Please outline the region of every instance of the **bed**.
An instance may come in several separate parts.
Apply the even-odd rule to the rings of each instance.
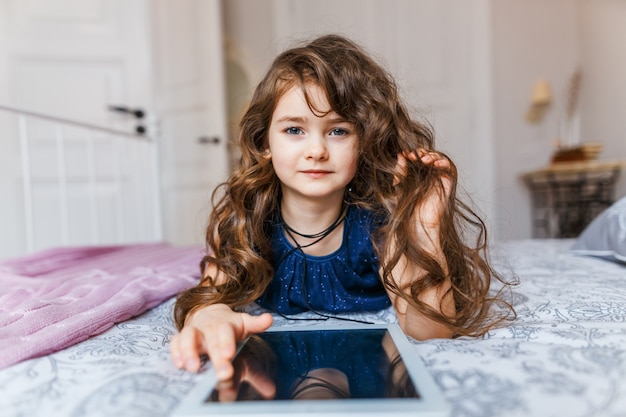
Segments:
[[[175,369],[169,357],[168,343],[175,330],[171,315],[176,294],[196,282],[202,247],[176,247],[154,242],[111,245],[60,246],[0,261],[0,371],[0,409],[3,417],[32,416],[168,416],[198,379],[198,375]],[[490,251],[495,266],[505,277],[520,282],[513,290],[512,299],[518,318],[481,338],[421,341],[410,341],[450,403],[453,416],[626,416],[626,199],[622,199],[597,218],[578,239],[509,241],[494,245]],[[383,323],[395,322],[393,309],[355,315],[351,318]],[[294,322],[276,316],[274,326],[291,326]],[[251,314],[262,311],[255,305],[248,307]]]
[[[452,340],[411,341],[450,403],[454,416],[626,416],[626,267],[621,263],[570,253],[574,240],[527,240],[504,243],[494,248],[494,259],[498,268],[510,277],[514,273],[521,283],[514,289],[514,301],[518,316],[515,321],[479,339],[463,338]],[[175,369],[169,358],[168,343],[175,330],[172,320],[173,296],[136,317],[117,323],[103,332],[59,351],[12,365],[0,370],[0,408],[3,416],[97,416],[102,415],[167,416],[193,385],[197,375]],[[393,322],[395,318],[392,309],[380,312],[355,316],[378,322]],[[177,271],[190,284],[194,274],[196,249],[188,248],[187,259],[194,267]],[[274,325],[285,326],[294,324],[277,316]]]

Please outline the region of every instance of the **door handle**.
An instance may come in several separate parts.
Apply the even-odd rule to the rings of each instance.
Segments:
[[[142,120],[146,115],[145,111],[139,107],[134,109],[126,106],[114,105],[109,105],[108,107],[109,111],[128,115],[133,116],[138,120]],[[143,125],[146,123],[138,123],[135,129],[135,133],[139,135],[145,135],[147,131],[147,127]]]
[[[198,138],[198,143],[203,144],[217,144],[221,141],[219,137],[215,136],[202,136]]]
[[[111,111],[119,113],[128,114],[133,116],[138,119],[143,119],[145,116],[145,112],[144,110],[140,108],[136,108],[134,109],[124,106],[113,105],[109,105],[108,108]]]

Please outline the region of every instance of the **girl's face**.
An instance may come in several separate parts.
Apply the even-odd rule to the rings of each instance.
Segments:
[[[332,111],[320,116],[311,111],[300,88],[292,86],[280,99],[272,116],[269,131],[269,149],[274,169],[282,185],[283,198],[329,199],[336,198],[343,199],[345,188],[355,175],[358,155],[357,145],[358,141],[355,126]],[[323,90],[313,84],[308,84],[307,89],[313,108],[323,112],[330,108]]]

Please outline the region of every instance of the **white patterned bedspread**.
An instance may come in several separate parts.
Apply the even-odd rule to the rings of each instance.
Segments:
[[[494,254],[496,267],[507,276],[516,275],[521,283],[513,290],[518,319],[480,339],[434,340],[420,343],[413,341],[416,353],[420,355],[450,404],[453,416],[626,416],[626,266],[595,258],[575,256],[567,252],[573,240],[528,240],[500,244]],[[4,417],[27,416],[167,416],[194,383],[195,375],[175,369],[169,358],[168,344],[174,329],[171,318],[171,300],[145,314],[120,324],[100,335],[49,356],[27,361],[0,371],[0,414]],[[375,315],[358,316],[379,322],[395,321],[393,313],[388,309]],[[274,325],[290,325],[283,319],[277,319]]]

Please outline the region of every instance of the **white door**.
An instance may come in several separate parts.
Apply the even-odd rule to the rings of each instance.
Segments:
[[[187,0],[183,1],[153,0],[153,41],[155,76],[156,111],[161,119],[163,199],[163,211],[165,220],[165,235],[169,242],[180,244],[198,244],[203,242],[206,223],[210,209],[210,198],[215,185],[224,180],[228,171],[227,138],[220,2],[216,0]]]
[[[208,196],[217,182],[223,179],[227,171],[222,82],[220,7],[219,1],[187,0],[183,2],[142,0],[0,0],[0,104],[93,124],[128,130],[134,130],[137,123],[133,118],[108,110],[111,104],[145,111],[156,124],[161,147],[162,199],[165,240],[178,244],[199,243],[208,209]],[[6,228],[0,236],[0,258],[20,253],[22,228],[18,189],[9,185],[18,171],[19,150],[17,138],[2,134],[0,141],[1,188],[3,205],[0,215]],[[48,246],[55,244],[54,228],[42,241]],[[37,207],[45,207],[45,201],[40,201]],[[46,188],[44,179],[38,187]]]

